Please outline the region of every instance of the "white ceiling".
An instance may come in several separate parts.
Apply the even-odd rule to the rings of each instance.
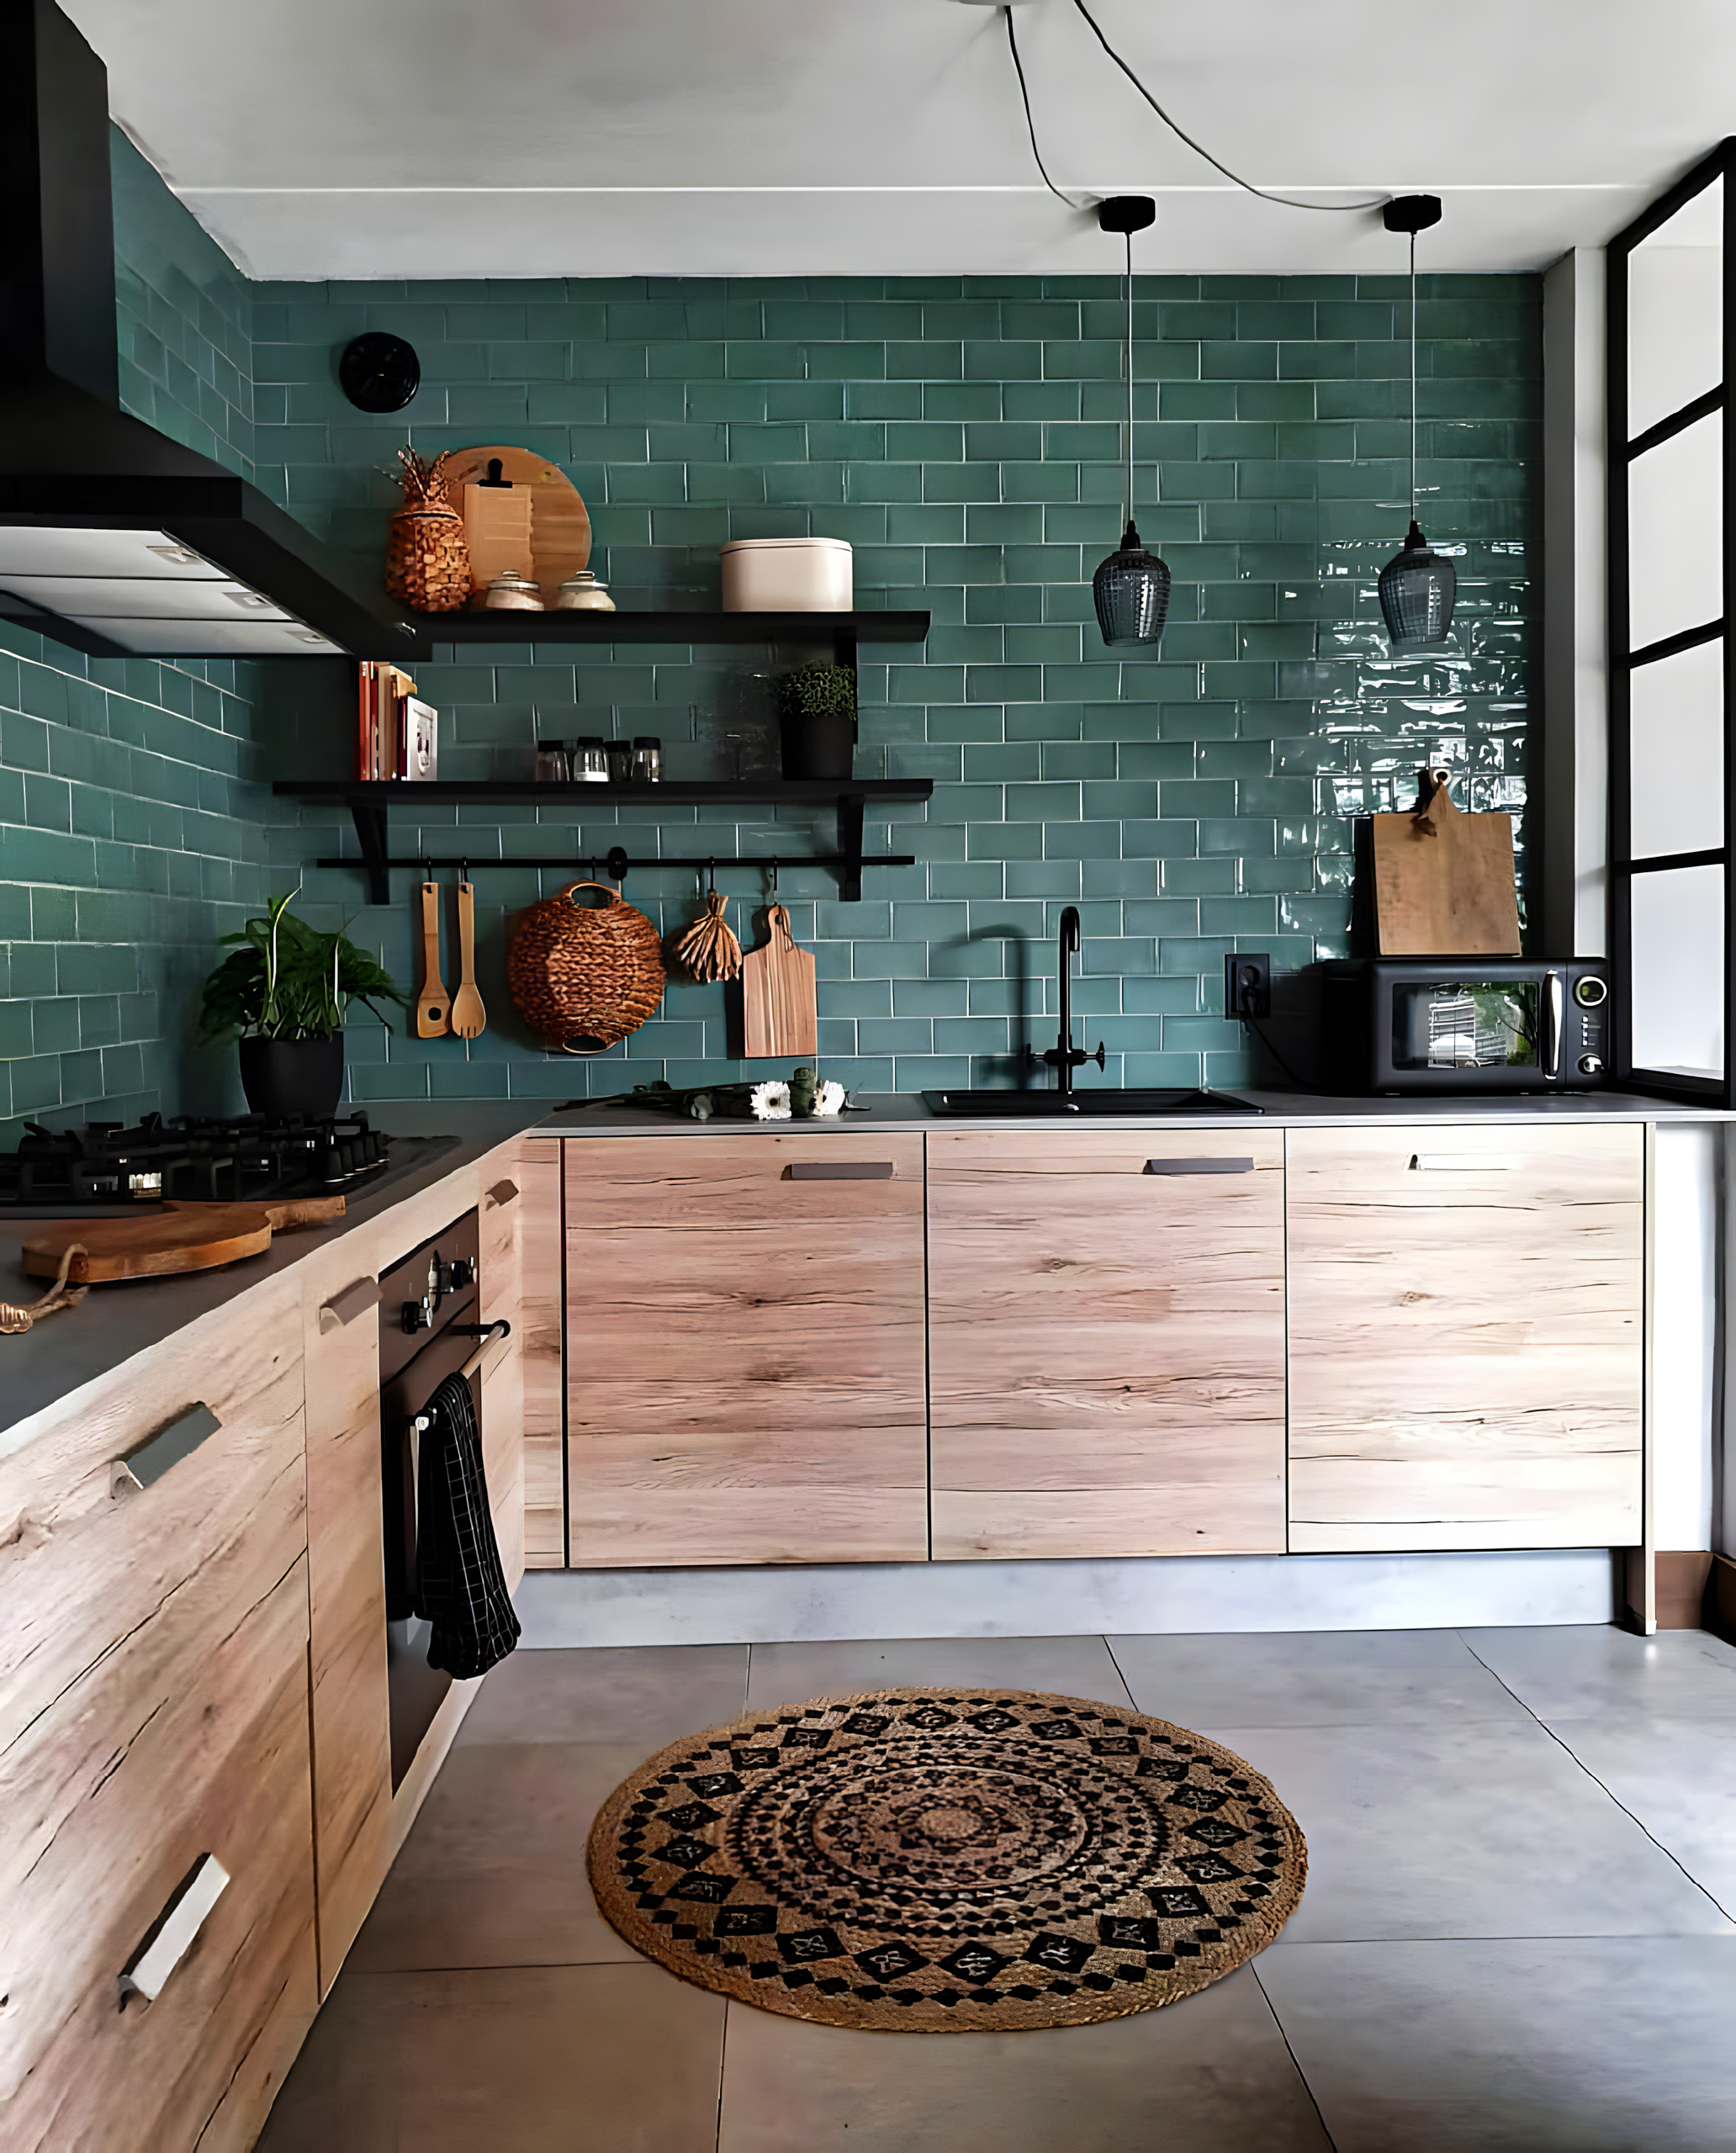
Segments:
[[[209,230],[254,275],[288,278],[1090,272],[1114,267],[1119,246],[1044,192],[1033,167],[1000,9],[955,0],[62,0],[109,67],[111,108]],[[1598,244],[1736,124],[1736,7],[1727,0],[1093,0],[1089,1],[1105,32],[1188,130],[1256,183],[1340,200],[1426,188],[1445,198],[1444,223],[1420,243],[1423,267],[1458,270],[1536,268],[1574,244]],[[1135,267],[1154,272],[1374,272],[1401,267],[1403,245],[1371,214],[1312,214],[1241,194],[1165,130],[1100,49],[1071,0],[1021,0],[1016,19],[1046,162],[1070,192],[1156,194],[1158,225],[1135,241]]]

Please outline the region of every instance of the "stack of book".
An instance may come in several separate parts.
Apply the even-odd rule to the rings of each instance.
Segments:
[[[417,699],[415,681],[403,671],[386,662],[363,661],[358,667],[357,776],[363,780],[433,780],[437,775],[437,713],[433,707]]]

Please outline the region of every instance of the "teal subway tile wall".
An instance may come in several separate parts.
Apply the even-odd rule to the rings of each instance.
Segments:
[[[1453,643],[1426,659],[1394,659],[1379,630],[1373,582],[1405,520],[1408,299],[1402,278],[1138,278],[1135,315],[1136,513],[1176,575],[1170,626],[1156,657],[1107,652],[1092,618],[1089,574],[1119,535],[1121,376],[1115,278],[248,284],[127,145],[114,153],[124,397],[130,409],[248,474],[324,537],[378,563],[395,447],[522,444],[567,469],[590,506],[598,569],[622,606],[716,605],[718,547],[730,537],[828,534],[853,543],[859,606],[930,610],[926,647],[863,642],[860,775],[933,778],[934,799],[870,818],[869,848],[915,854],[913,868],[867,870],[863,903],[840,904],[830,872],[800,862],[834,843],[829,814],[771,808],[607,810],[579,825],[545,810],[394,812],[394,850],[492,860],[625,848],[672,864],[631,872],[625,893],[667,929],[695,914],[698,860],[713,856],[744,940],[766,892],[735,854],[775,853],[798,936],[818,957],[822,1058],[828,1073],[868,1088],[1009,1079],[1025,1042],[1050,1043],[1058,910],[1078,903],[1087,938],[1074,1002],[1114,1082],[1236,1082],[1252,1072],[1245,1040],[1219,1013],[1223,952],[1269,949],[1281,972],[1346,946],[1352,817],[1407,798],[1416,767],[1444,753],[1464,805],[1518,812],[1522,863],[1534,610],[1530,563],[1539,498],[1540,281],[1527,276],[1423,279],[1419,320],[1421,516],[1432,540],[1457,550],[1461,599]],[[108,665],[8,632],[0,638],[0,762],[8,1113],[56,1119],[233,1102],[232,1062],[193,1044],[198,986],[219,933],[299,876],[309,916],[348,929],[410,981],[412,875],[376,911],[361,875],[310,863],[356,845],[338,811],[273,801],[263,777],[347,774],[343,688],[323,666]],[[728,734],[763,703],[769,649],[619,644],[585,652],[529,639],[520,646],[443,645],[417,680],[442,712],[445,775],[525,775],[536,738],[657,733],[671,776],[726,775]],[[502,942],[510,913],[571,877],[509,865],[476,873],[487,1033],[424,1043],[360,1020],[348,1040],[355,1096],[562,1096],[735,1072],[724,990],[675,984],[654,1020],[595,1061],[546,1054],[505,996]],[[421,354],[424,385],[404,414],[374,419],[349,407],[336,385],[336,353],[368,326],[406,334]]]
[[[25,630],[0,626],[0,1145],[15,1145],[26,1118],[56,1124],[149,1112],[231,1108],[241,1103],[230,1062],[198,1047],[193,1036],[199,982],[213,960],[213,941],[257,906],[266,890],[267,790],[252,776],[255,680],[233,662],[90,659]],[[251,287],[123,135],[111,130],[121,393],[124,407],[188,445],[251,476]]]
[[[915,854],[914,867],[867,871],[862,904],[840,904],[829,872],[798,863],[833,844],[830,816],[802,811],[608,808],[580,823],[555,811],[395,810],[394,851],[495,860],[570,851],[577,873],[611,845],[682,864],[631,870],[624,892],[667,930],[695,915],[698,860],[775,853],[797,933],[818,959],[821,1055],[828,1073],[869,1089],[1012,1079],[1026,1041],[1051,1043],[1059,909],[1080,905],[1085,939],[1073,1007],[1109,1048],[1108,1080],[1149,1084],[1246,1082],[1253,1069],[1244,1036],[1221,1017],[1221,955],[1237,946],[1269,950],[1282,972],[1347,946],[1352,816],[1409,800],[1421,762],[1444,754],[1466,807],[1524,809],[1540,380],[1540,283],[1525,276],[1423,279],[1419,314],[1421,513],[1432,537],[1456,553],[1461,599],[1452,645],[1395,661],[1379,627],[1373,578],[1402,538],[1406,518],[1409,298],[1402,278],[1137,278],[1135,360],[1136,515],[1176,577],[1170,624],[1156,656],[1109,652],[1095,629],[1088,579],[1120,532],[1122,372],[1116,279],[834,279],[257,287],[254,361],[260,479],[332,542],[378,556],[394,451],[510,443],[541,452],[572,476],[591,513],[595,566],[622,606],[716,606],[720,545],[733,537],[822,534],[852,543],[858,606],[932,611],[926,647],[863,643],[859,775],[933,778],[933,801],[870,817],[870,849]],[[660,736],[669,775],[726,776],[727,738],[763,694],[769,650],[622,643],[580,653],[527,635],[521,646],[447,645],[417,680],[442,712],[443,775],[525,776],[537,738]],[[507,916],[569,877],[505,865],[476,876],[491,1031],[473,1044],[363,1033],[357,1095],[611,1092],[663,1075],[679,1083],[738,1073],[723,988],[672,984],[658,1018],[597,1061],[540,1056],[505,1005],[501,952]],[[343,402],[332,366],[344,340],[368,327],[405,334],[421,352],[423,387],[404,414],[371,421]],[[359,875],[308,871],[307,891],[402,973],[410,965],[410,875],[399,876],[390,913],[365,912]],[[336,811],[309,807],[272,833],[281,879],[354,842]],[[744,935],[767,894],[760,873],[719,865]]]

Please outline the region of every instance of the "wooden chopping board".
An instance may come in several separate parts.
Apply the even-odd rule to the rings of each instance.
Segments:
[[[769,939],[765,944],[744,953],[742,965],[744,1059],[818,1055],[816,959],[794,943],[786,908],[774,903],[768,911]]]
[[[1371,832],[1378,948],[1381,955],[1518,955],[1521,952],[1511,816],[1500,812],[1464,814],[1452,798],[1446,770],[1421,772],[1422,801],[1410,813],[1373,816]]]
[[[526,449],[501,446],[462,449],[451,453],[446,469],[449,499],[463,514],[465,484],[485,479],[490,460],[500,460],[502,477],[514,486],[527,488],[532,496],[532,569],[547,609],[553,610],[560,583],[589,563],[592,534],[585,505],[569,478],[545,458]],[[482,610],[482,590],[473,582],[472,609]]]
[[[81,1243],[87,1253],[72,1260],[69,1283],[87,1284],[204,1270],[263,1252],[270,1246],[273,1230],[325,1223],[345,1215],[345,1198],[336,1196],[236,1203],[167,1203],[158,1210],[138,1217],[61,1220],[32,1233],[22,1244],[23,1267],[30,1277],[55,1278],[68,1243]]]

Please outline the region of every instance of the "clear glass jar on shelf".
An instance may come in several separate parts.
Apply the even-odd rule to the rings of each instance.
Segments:
[[[570,767],[566,744],[560,740],[537,740],[536,746],[534,775],[536,782],[566,782],[569,779]]]
[[[607,783],[611,774],[606,745],[601,736],[585,736],[574,739],[570,745],[570,775],[574,782]]]
[[[635,736],[632,744],[632,781],[642,783],[656,783],[661,781],[662,775],[660,738],[654,736]]]

